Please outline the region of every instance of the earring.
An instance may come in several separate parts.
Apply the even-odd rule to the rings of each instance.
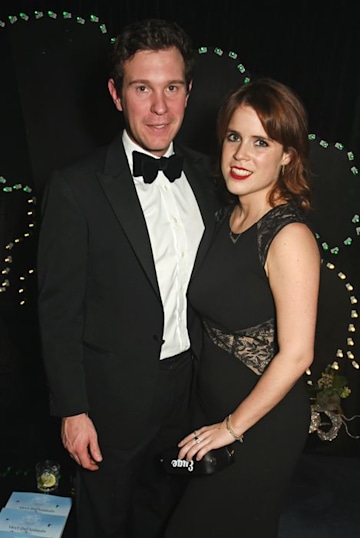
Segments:
[[[285,169],[285,165],[282,165],[281,168],[281,175],[284,176]]]

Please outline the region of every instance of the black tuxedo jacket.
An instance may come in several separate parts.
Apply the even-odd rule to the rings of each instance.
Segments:
[[[148,232],[121,140],[119,135],[109,147],[103,148],[84,160],[54,174],[45,189],[38,256],[39,298],[40,327],[43,349],[43,357],[49,384],[51,413],[58,416],[68,416],[88,412],[95,424],[101,441],[126,448],[134,445],[146,429],[148,414],[156,386],[163,330],[163,311]],[[196,263],[200,263],[211,236],[214,223],[214,198],[208,158],[196,152],[176,145],[176,151],[184,156],[184,171],[196,197],[205,226],[205,230]],[[188,325],[193,347],[198,349],[200,339],[199,324],[189,308]]]

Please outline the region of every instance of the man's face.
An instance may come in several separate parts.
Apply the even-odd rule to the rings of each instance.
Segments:
[[[157,156],[163,155],[181,127],[188,98],[188,92],[186,86],[184,61],[177,47],[158,51],[140,51],[124,64],[124,74],[122,91],[121,96],[117,94],[113,81],[109,80],[109,91],[118,110],[123,111],[129,135],[139,146]]]

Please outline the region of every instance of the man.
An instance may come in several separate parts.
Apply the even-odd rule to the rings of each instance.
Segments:
[[[191,87],[193,51],[189,38],[176,23],[151,19],[130,25],[118,36],[113,49],[113,73],[107,85],[116,108],[123,113],[126,128],[111,144],[83,161],[54,174],[46,189],[38,257],[39,289],[39,311],[44,360],[48,378],[52,414],[62,417],[62,442],[78,466],[76,498],[78,538],[159,538],[170,513],[181,491],[182,483],[164,474],[158,466],[158,454],[164,449],[175,445],[188,430],[187,418],[193,372],[193,351],[201,340],[195,318],[186,302],[186,292],[200,240],[205,251],[213,220],[213,191],[206,157],[172,142],[181,126]],[[146,154],[144,163],[139,153]]]

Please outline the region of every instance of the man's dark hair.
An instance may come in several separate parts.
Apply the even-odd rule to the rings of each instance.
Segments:
[[[191,80],[195,58],[194,50],[191,39],[181,27],[176,22],[159,19],[144,19],[127,25],[117,37],[114,43],[111,58],[111,78],[113,78],[117,92],[121,96],[124,72],[123,67],[125,62],[132,58],[138,51],[147,50],[153,50],[155,51],[167,49],[174,47],[178,49],[184,59],[186,84],[188,89]]]

